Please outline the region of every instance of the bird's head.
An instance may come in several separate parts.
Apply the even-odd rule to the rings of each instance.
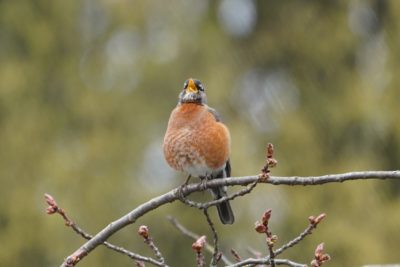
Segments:
[[[182,92],[180,93],[179,98],[179,102],[180,104],[187,103],[193,103],[203,105],[203,104],[207,104],[207,100],[204,87],[200,81],[196,79],[189,78],[189,79],[185,81]]]

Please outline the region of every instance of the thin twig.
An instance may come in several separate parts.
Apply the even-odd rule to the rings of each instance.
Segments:
[[[275,262],[278,265],[286,265],[292,267],[307,267],[307,265],[302,264],[294,262],[295,261],[291,261],[286,259],[276,259]]]
[[[240,262],[242,259],[237,251],[233,249],[229,250],[231,251],[231,253],[237,262]]]
[[[148,244],[148,245],[154,253],[161,263],[165,264],[165,260],[157,246],[155,244],[152,238],[150,238],[144,241],[146,242],[144,243]]]
[[[197,240],[201,236],[191,231],[186,228],[181,224],[174,218],[172,216],[168,216],[167,219],[171,222],[173,226],[177,229],[184,235],[194,240]],[[214,253],[214,247],[207,242],[205,244],[205,249],[211,253]],[[232,264],[228,259],[228,258],[223,255],[221,255],[221,260],[225,265],[229,265]]]
[[[142,225],[139,227],[138,234],[143,237],[144,241],[150,248],[157,257],[159,260],[163,265],[164,266],[168,266],[165,264],[165,260],[157,246],[155,244],[153,240],[150,236],[150,233],[148,228],[146,225]]]
[[[240,196],[243,196],[249,193],[255,188],[259,181],[260,180],[257,180],[252,183],[248,185],[244,188],[234,193],[212,201],[201,203],[199,202],[195,202],[186,198],[180,198],[181,201],[185,204],[191,207],[194,207],[200,209],[206,209],[212,206],[214,206],[226,201],[232,200]]]
[[[206,236],[202,235],[204,236],[199,237],[192,245],[192,249],[196,252],[196,263],[197,267],[204,267],[205,263],[205,257],[204,259],[203,249],[206,243]]]
[[[191,231],[186,228],[181,224],[175,218],[171,216],[167,216],[167,219],[171,222],[174,227],[178,229],[181,233],[195,240],[196,240],[201,236]]]
[[[270,259],[269,257],[265,257],[260,259],[249,258],[240,262],[227,266],[225,267],[238,267],[250,265],[251,266],[259,264],[271,264]],[[302,264],[298,263],[285,259],[275,259],[274,261],[276,265],[285,265],[293,267],[307,267],[307,265]]]
[[[326,262],[330,260],[331,258],[329,255],[324,252],[324,243],[320,243],[315,249],[314,258],[311,262],[311,267],[320,267]]]
[[[219,253],[218,240],[218,235],[213,223],[208,213],[208,209],[204,209],[203,212],[209,225],[211,230],[213,234],[213,242],[214,250],[212,258],[212,266],[216,266],[218,261],[220,257]]]
[[[262,258],[254,259],[250,258],[229,266],[232,267],[237,267],[254,264],[261,264],[266,263],[272,266],[275,264],[279,265],[280,264],[277,259],[273,259],[275,257],[283,252],[287,249],[296,245],[314,230],[322,220],[327,216],[324,212],[316,217],[311,215],[308,219],[310,223],[306,229],[295,238],[290,241],[277,250],[271,252],[272,246],[274,242],[274,239],[271,233],[267,234],[267,242],[269,249],[269,256]],[[262,217],[261,222],[257,221],[256,226],[256,231],[260,233],[269,233],[268,222],[271,215],[271,210],[267,210]],[[292,263],[297,265],[288,265],[290,266],[307,266],[299,264],[286,260],[283,262],[280,260],[282,264]],[[319,252],[318,256],[323,249],[322,245],[322,249],[316,250],[315,255]],[[323,257],[319,257],[315,256],[316,260]],[[271,241],[271,247],[270,243]]]
[[[85,239],[89,240],[93,238],[93,236],[87,233],[74,222],[70,219],[65,210],[59,207],[56,202],[54,198],[49,194],[45,194],[46,203],[50,205],[46,210],[48,214],[52,214],[56,213],[60,215],[65,221],[65,225],[71,227],[75,233],[81,236]],[[152,264],[156,266],[164,266],[164,264],[155,260],[152,258],[143,256],[130,251],[122,247],[117,246],[108,242],[101,243],[108,248],[131,258],[139,267],[143,262],[147,262]]]
[[[261,259],[262,257],[262,253],[260,251],[256,251],[256,250],[250,247],[247,247],[247,251],[251,254],[258,259]],[[251,267],[256,266],[264,267],[267,265],[251,265]]]
[[[292,240],[280,247],[279,249],[275,250],[275,255],[278,255],[285,251],[287,249],[296,245],[308,235],[310,235],[315,228],[315,227],[311,225],[307,225],[309,226],[298,236]]]
[[[271,241],[272,237],[272,233],[269,231],[266,232],[267,238],[267,245],[269,253],[270,262],[270,266],[273,267],[275,267],[275,256],[276,256],[273,249],[274,243],[275,242]]]
[[[264,212],[260,220],[255,222],[255,231],[261,234],[266,234],[266,241],[268,249],[269,255],[269,259],[271,267],[275,267],[275,261],[274,263],[275,255],[273,248],[275,243],[277,239],[277,236],[272,234],[272,233],[269,227],[269,221],[271,217],[272,211],[273,210],[269,209],[268,210]]]
[[[287,249],[296,245],[308,235],[310,235],[315,228],[316,230],[317,225],[327,216],[324,212],[316,217],[312,216],[309,217],[309,221],[310,223],[304,231],[302,232],[296,237],[275,251],[275,255],[279,255],[280,254]]]
[[[197,252],[196,255],[196,261],[197,267],[204,267],[205,263],[205,261],[204,256],[202,252]]]
[[[261,179],[260,175],[214,179],[206,182],[205,186],[199,183],[187,185],[182,192],[186,196],[194,192],[204,191],[206,189],[222,186],[247,185],[257,181],[274,185],[319,185],[329,183],[334,183],[355,180],[382,179],[393,179],[400,180],[400,171],[366,171],[364,172],[353,172],[341,174],[336,174],[320,176],[302,177],[297,176],[287,177],[277,177],[271,176],[266,179]],[[126,226],[133,223],[139,218],[152,210],[161,206],[179,199],[179,190],[176,188],[166,193],[156,197],[147,202],[140,205],[127,214],[118,219],[107,226],[65,259],[61,266],[65,267],[69,265],[75,265],[99,245],[104,243],[109,237]]]
[[[226,196],[216,200],[203,203],[202,204],[202,208],[207,208],[211,206],[215,206],[215,205],[219,204],[228,200],[232,200],[236,198],[236,197],[243,196],[249,193],[255,188],[258,183],[258,180],[256,180],[256,181],[245,187],[247,188],[244,188],[238,191],[233,194]]]

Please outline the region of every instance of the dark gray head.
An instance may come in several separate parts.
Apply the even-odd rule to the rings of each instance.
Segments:
[[[186,80],[183,87],[183,91],[180,93],[179,98],[179,104],[188,103],[193,103],[203,105],[203,104],[207,104],[207,99],[205,93],[204,87],[203,86],[199,80],[190,78],[190,79]]]

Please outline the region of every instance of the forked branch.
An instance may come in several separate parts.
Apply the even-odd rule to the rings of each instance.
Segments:
[[[194,192],[204,191],[204,190],[220,186],[234,186],[236,185],[245,186],[255,182],[276,185],[288,185],[293,186],[300,185],[305,186],[316,185],[320,185],[328,183],[336,183],[354,180],[387,179],[393,179],[400,180],[400,171],[362,171],[358,172],[352,172],[340,174],[333,174],[321,176],[314,176],[304,177],[296,176],[286,177],[268,176],[267,178],[263,175],[258,175],[238,177],[234,177],[211,180],[204,184],[198,183],[187,185],[182,191],[176,188],[162,195],[156,197],[140,205],[124,216],[111,223],[84,244],[69,256],[66,259],[61,265],[64,267],[74,265],[80,261],[99,245],[104,243],[109,237],[126,226],[133,223],[139,218],[152,210],[169,203],[179,200],[182,192],[186,196]]]

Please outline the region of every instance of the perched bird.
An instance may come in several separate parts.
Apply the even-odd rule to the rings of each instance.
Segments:
[[[179,95],[179,99],[177,107],[173,110],[170,116],[166,133],[164,138],[163,149],[165,158],[169,165],[176,170],[185,172],[191,176],[197,177],[201,179],[215,179],[219,178],[230,177],[231,173],[231,168],[229,159],[230,149],[230,136],[228,128],[222,123],[220,117],[216,111],[208,106],[204,87],[199,80],[193,79],[188,79],[184,84],[182,92]],[[232,224],[234,221],[234,216],[229,202],[225,201],[217,205],[217,208],[220,219],[223,224]],[[225,186],[211,189],[215,199],[219,199],[227,195]]]

